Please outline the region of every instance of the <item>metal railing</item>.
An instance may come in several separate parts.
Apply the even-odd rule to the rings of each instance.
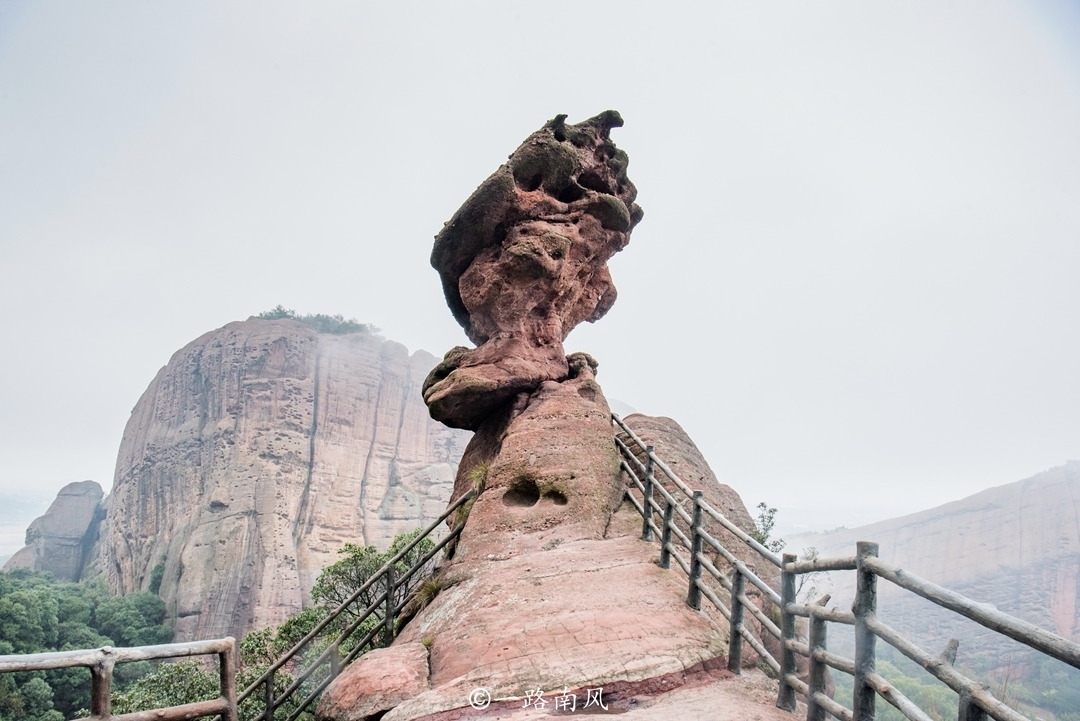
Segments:
[[[237,663],[235,638],[227,637],[216,640],[122,648],[109,647],[87,650],[0,656],[0,673],[24,672],[75,667],[89,667],[91,674],[91,691],[90,718],[94,721],[185,721],[202,717],[219,716],[225,721],[238,721],[235,683]],[[117,663],[188,657],[217,654],[219,659],[220,694],[217,699],[146,711],[115,715],[111,714],[111,692],[113,669]]]
[[[933,721],[925,712],[876,672],[876,640],[882,640],[919,665],[959,695],[958,721],[1032,721],[995,697],[984,686],[955,669],[955,639],[940,656],[933,656],[877,618],[877,578],[884,578],[899,587],[1055,659],[1080,669],[1080,645],[926,580],[879,559],[876,543],[858,542],[856,556],[798,561],[794,554],[776,555],[706,503],[701,491],[692,491],[616,414],[612,415],[623,470],[631,481],[625,494],[643,518],[642,539],[651,541],[654,533],[660,535],[660,566],[667,569],[672,556],[689,577],[688,605],[700,610],[700,597],[705,596],[730,623],[728,669],[738,675],[741,671],[742,641],[748,642],[779,678],[777,707],[794,713],[798,694],[807,701],[807,721],[824,721],[828,716],[846,721],[874,721],[877,696],[883,698],[911,721]],[[825,607],[824,603],[797,603],[796,580],[800,574],[851,570],[856,572],[856,594],[851,612]],[[780,572],[779,594],[702,527],[704,517],[711,517]],[[827,622],[855,626],[855,659],[849,659],[827,651]],[[829,667],[853,676],[853,710],[844,707],[826,694]],[[745,582],[753,583],[780,612],[781,623],[779,627],[745,595]],[[780,660],[771,655],[743,620],[746,609],[779,644]],[[730,578],[724,576],[702,551],[708,545],[731,566]],[[724,604],[710,585],[702,581],[703,569],[729,593],[730,607]],[[808,659],[807,682],[797,677],[796,654]],[[657,468],[668,479],[683,499],[665,489],[655,478]],[[796,618],[808,618],[808,639],[799,635]],[[690,537],[679,528],[677,518],[689,526]],[[688,560],[681,557],[679,547],[691,554]],[[682,507],[687,500],[693,505],[690,513]],[[662,515],[662,526],[655,525],[656,515]],[[636,445],[645,462],[628,445]],[[632,491],[641,492],[640,502]]]
[[[382,645],[389,645],[397,633],[394,622],[410,600],[408,594],[398,602],[396,591],[401,588],[449,543],[458,538],[464,526],[464,520],[455,522],[452,529],[415,563],[399,575],[397,564],[453,514],[477,495],[471,489],[451,504],[441,516],[430,524],[414,539],[385,564],[254,681],[239,696],[236,703],[263,704],[250,715],[269,721],[274,721],[275,712],[299,694],[304,694],[288,714],[285,721],[294,721],[310,707],[342,669],[360,655],[373,647],[381,634]],[[300,670],[286,688],[279,693],[275,688],[275,676],[293,662],[298,661],[324,630],[345,613],[356,616],[317,656]],[[378,595],[360,614],[354,614],[349,607],[371,589],[381,589]],[[380,621],[353,644],[353,637],[371,617]],[[307,684],[324,666],[326,670],[311,685]],[[349,649],[342,655],[343,648]]]

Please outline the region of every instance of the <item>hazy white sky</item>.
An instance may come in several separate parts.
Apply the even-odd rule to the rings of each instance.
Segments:
[[[1080,457],[1080,2],[1068,1],[700,3],[482,2],[378,3],[4,3],[0,17],[0,494],[49,497],[69,481],[92,478],[109,487],[121,431],[141,392],[172,353],[203,332],[280,304],[305,312],[341,313],[380,326],[387,337],[439,354],[462,341],[428,261],[432,237],[466,197],[528,134],[558,112],[576,121],[613,107],[627,119],[615,139],[628,153],[645,218],[611,268],[621,297],[606,319],[571,334],[567,349],[594,353],[607,395],[683,423],[719,475],[752,505],[763,499],[780,508],[781,527],[853,525],[937,504]]]

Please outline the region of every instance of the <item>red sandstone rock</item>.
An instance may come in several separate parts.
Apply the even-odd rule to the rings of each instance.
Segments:
[[[432,417],[454,427],[476,429],[484,419],[517,394],[534,390],[544,381],[565,379],[568,373],[562,343],[570,331],[582,321],[595,322],[611,308],[617,294],[605,263],[628,243],[631,230],[643,215],[635,202],[636,190],[625,174],[629,158],[610,141],[610,130],[623,124],[619,113],[610,110],[582,123],[568,126],[560,115],[531,136],[473,194],[436,237],[431,263],[440,273],[448,305],[477,348],[456,347],[424,382],[424,397]]]
[[[365,721],[429,689],[428,651],[422,643],[399,643],[391,647],[370,651],[346,668],[324,691],[316,710],[316,718],[320,720],[329,719],[336,721]]]

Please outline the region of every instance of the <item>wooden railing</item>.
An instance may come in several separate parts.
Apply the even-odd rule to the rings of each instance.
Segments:
[[[477,495],[471,489],[449,506],[446,511],[392,558],[245,689],[239,695],[237,702],[262,706],[251,711],[245,706],[245,716],[274,721],[276,712],[298,695],[300,699],[287,714],[286,721],[294,721],[307,711],[342,668],[376,645],[376,638],[381,636],[381,645],[390,645],[397,632],[395,621],[410,599],[407,594],[398,593],[415,574],[426,568],[434,556],[460,535],[465,521],[460,521],[426,553],[407,569],[399,573],[396,565],[419,544],[433,533],[453,514]],[[292,663],[301,661],[302,656],[334,621],[346,615],[354,617],[352,621],[327,644],[324,650],[302,668],[287,687],[279,693],[275,687],[275,676]],[[378,596],[358,614],[349,607],[371,589],[379,590]],[[355,642],[353,638],[368,620],[374,618],[380,621]],[[317,676],[312,684],[307,682]],[[342,648],[349,649],[342,655]]]
[[[429,562],[461,533],[465,520],[456,520],[452,529],[405,570],[398,569],[398,564],[423,541],[433,534],[448,518],[477,495],[471,490],[459,498],[356,590],[237,696],[236,689],[237,667],[236,643],[233,638],[208,641],[129,648],[115,648],[22,655],[0,656],[0,673],[22,672],[70,667],[89,667],[92,675],[91,719],[97,721],[183,721],[206,716],[219,716],[225,721],[238,721],[238,711],[242,709],[244,717],[274,721],[275,713],[289,703],[288,721],[294,721],[307,711],[342,668],[375,645],[389,645],[397,633],[396,620],[410,600],[407,590],[416,584],[410,582],[413,576],[430,567]],[[218,699],[115,716],[111,715],[112,668],[116,663],[175,658],[208,654],[219,654],[221,695]],[[276,675],[292,670],[317,640],[326,643],[325,648],[299,671],[286,688],[278,692],[275,686]],[[372,603],[358,614],[352,607],[368,590],[377,590],[378,594]],[[350,622],[330,640],[321,638],[326,630],[339,626],[334,621],[351,618]],[[353,639],[371,618],[379,621],[358,640]]]
[[[225,721],[238,721],[236,690],[236,639],[227,637],[216,640],[125,648],[103,647],[99,649],[17,655],[0,656],[0,673],[24,672],[75,667],[89,667],[91,674],[90,720],[98,721],[186,721],[200,717],[219,716]],[[187,657],[214,654],[219,656],[220,694],[217,699],[152,710],[116,715],[111,715],[111,691],[113,668],[118,663]]]
[[[931,721],[930,717],[875,671],[876,641],[880,638],[959,694],[958,721],[1030,721],[952,666],[956,654],[933,656],[877,618],[877,578],[882,578],[929,601],[1076,668],[1080,668],[1080,645],[879,560],[877,543],[859,542],[855,556],[801,561],[791,554],[777,555],[704,501],[703,491],[690,489],[617,415],[612,414],[622,471],[629,481],[625,495],[642,517],[642,540],[660,542],[659,565],[668,569],[673,558],[688,576],[687,604],[699,610],[704,596],[729,623],[728,669],[738,675],[742,670],[742,643],[748,643],[779,679],[777,707],[795,712],[797,695],[806,699],[806,721],[823,721],[829,716],[846,721],[874,721],[876,698],[880,696],[912,721]],[[0,674],[86,666],[92,673],[91,719],[98,721],[181,721],[210,716],[237,721],[239,704],[245,703],[244,717],[274,721],[276,712],[289,703],[286,721],[297,721],[346,665],[375,645],[377,636],[388,645],[397,633],[396,620],[410,599],[399,591],[463,530],[463,519],[407,570],[399,571],[396,565],[477,493],[471,490],[460,498],[237,696],[236,691],[236,644],[234,638],[156,646],[0,656]],[[218,654],[221,695],[215,700],[112,716],[110,698],[113,666],[117,663]],[[797,601],[796,578],[803,573],[856,571],[856,596],[851,612]],[[779,572],[778,591],[707,530],[707,517]],[[289,672],[332,624],[346,613],[353,618],[279,693],[274,685],[277,674]],[[855,659],[849,659],[827,651],[828,622],[855,626]],[[844,707],[826,694],[828,667],[853,675],[853,710]],[[779,626],[746,594],[748,582],[779,612]],[[776,642],[780,658],[775,657],[745,620],[748,612]],[[361,613],[349,608],[372,588],[380,592]],[[796,656],[808,659],[807,681],[798,678]],[[808,638],[800,637],[797,618],[808,619]],[[354,636],[372,618],[379,621],[354,642]],[[670,482],[673,492],[657,479],[657,470]],[[713,561],[722,558],[729,569],[725,574]],[[717,594],[726,591],[727,605]]]
[[[877,543],[858,542],[855,556],[801,561],[793,554],[776,555],[706,503],[702,492],[691,490],[616,414],[612,416],[623,471],[629,480],[626,496],[643,517],[642,540],[660,536],[660,565],[668,569],[670,557],[689,575],[688,605],[699,610],[702,595],[730,622],[728,670],[740,674],[742,642],[747,641],[779,678],[777,706],[794,713],[798,694],[807,702],[807,721],[823,721],[830,716],[845,721],[874,721],[876,698],[881,697],[911,721],[933,721],[924,711],[876,672],[876,640],[882,640],[919,665],[959,695],[958,721],[1032,721],[992,695],[984,686],[954,668],[955,652],[933,656],[877,618],[877,578],[882,578],[937,605],[1076,668],[1080,668],[1080,645],[879,560]],[[851,612],[825,607],[823,603],[797,603],[796,580],[799,575],[824,571],[856,571],[856,594]],[[779,593],[704,529],[703,518],[710,517],[768,563],[780,570]],[[855,626],[855,659],[849,659],[827,651],[827,626],[829,622]],[[847,709],[826,694],[827,667],[853,675],[853,709]],[[779,627],[745,595],[747,581],[757,587],[780,612]],[[764,630],[779,642],[780,656],[777,660],[744,622],[744,612],[749,610]],[[703,551],[708,545],[732,567],[728,575],[721,573]],[[729,605],[724,604],[711,585],[702,581],[703,570],[729,594]],[[796,655],[810,660],[806,682],[797,677]],[[808,618],[808,639],[799,636],[796,618]],[[670,493],[656,478],[658,469],[676,490]],[[689,527],[689,536],[679,528],[676,517]],[[692,504],[690,513],[682,506]]]

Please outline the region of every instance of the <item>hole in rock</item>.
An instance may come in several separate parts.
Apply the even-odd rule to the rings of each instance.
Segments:
[[[534,480],[526,478],[522,478],[517,480],[502,496],[502,503],[507,506],[528,507],[534,506],[539,502],[540,496],[540,492]]]
[[[614,194],[608,180],[599,174],[593,171],[586,171],[579,176],[578,181],[580,185],[597,192],[610,195]]]
[[[536,173],[524,184],[523,189],[530,192],[538,189],[543,181],[543,177],[541,173]]]
[[[567,505],[568,500],[562,493],[552,490],[547,492],[543,496],[544,499],[560,506]]]
[[[582,198],[584,194],[584,190],[576,184],[572,183],[562,190],[558,197],[558,201],[565,203],[571,203]]]
[[[592,402],[596,402],[596,390],[589,386],[580,386],[577,391],[579,396],[583,399]]]

